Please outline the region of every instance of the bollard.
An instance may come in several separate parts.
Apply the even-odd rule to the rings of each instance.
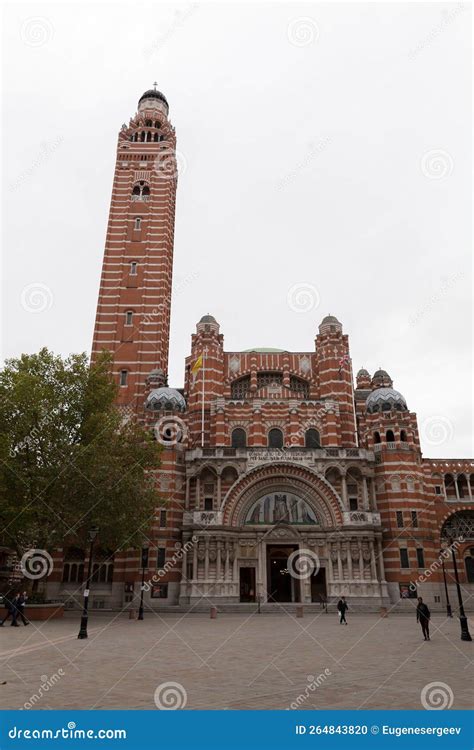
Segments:
[[[303,618],[304,614],[303,610],[303,606],[297,606],[296,609],[296,617],[299,618]]]
[[[216,619],[217,615],[217,608],[213,606],[213,607],[210,608],[210,619]]]
[[[380,615],[382,618],[386,618],[387,616],[387,608],[385,607],[381,607],[380,610]]]
[[[129,612],[129,619],[132,620],[136,619],[136,611],[134,609],[130,609]]]

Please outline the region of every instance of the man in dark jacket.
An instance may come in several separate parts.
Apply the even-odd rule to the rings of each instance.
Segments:
[[[0,621],[0,626],[3,626],[6,620],[8,620],[11,616],[12,620],[11,625],[14,626],[18,626],[17,620],[18,612],[17,606],[19,598],[19,594],[18,593],[14,594],[7,594],[4,598],[4,605],[7,610],[7,614],[5,618]]]
[[[18,618],[21,619],[24,625],[25,626],[29,625],[29,622],[25,616],[25,608],[28,597],[27,596],[27,592],[23,591],[20,595],[17,602]]]
[[[343,595],[339,601],[338,600],[337,608],[339,613],[340,619],[340,624],[344,623],[343,622],[347,625],[347,620],[346,622],[345,614],[348,609],[348,606],[345,600],[346,599]]]
[[[431,614],[429,609],[427,605],[423,601],[422,597],[418,597],[418,603],[416,611],[417,622],[421,622],[420,623],[425,641],[430,640],[429,627],[429,623]]]

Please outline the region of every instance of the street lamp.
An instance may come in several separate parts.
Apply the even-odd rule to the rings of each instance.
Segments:
[[[89,554],[88,569],[84,592],[83,610],[81,619],[80,630],[78,635],[78,639],[87,639],[88,637],[87,629],[88,621],[88,612],[89,590],[92,570],[93,548],[94,542],[99,531],[98,527],[92,527],[88,533],[88,540],[90,544]]]
[[[138,620],[144,620],[144,608],[143,603],[144,597],[145,575],[146,568],[148,567],[149,547],[149,543],[145,542],[142,546],[141,556],[142,578],[141,586],[140,603],[139,609]]]
[[[444,584],[445,591],[446,603],[447,617],[452,618],[452,610],[449,599],[447,584],[446,578],[446,574],[444,562],[444,550],[441,550],[440,555],[442,563],[442,568]]]
[[[468,627],[467,618],[465,614],[461,590],[458,573],[456,557],[454,547],[454,542],[453,538],[448,538],[451,551],[455,577],[459,607],[459,617],[461,629],[461,640],[466,641],[472,641],[472,639]]]

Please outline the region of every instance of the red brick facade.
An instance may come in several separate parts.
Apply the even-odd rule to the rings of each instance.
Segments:
[[[345,595],[353,604],[368,608],[403,603],[402,586],[423,594],[431,605],[443,606],[445,598],[439,554],[442,524],[456,522],[464,535],[456,550],[464,587],[472,587],[473,530],[473,462],[456,460],[438,461],[422,458],[416,417],[383,369],[372,375],[360,369],[354,382],[348,337],[336,317],[326,316],[320,324],[314,345],[306,353],[275,350],[226,351],[218,322],[208,314],[199,321],[185,365],[184,389],[168,388],[167,379],[176,187],[175,132],[169,121],[167,101],[154,89],[141,97],[137,115],[120,131],[92,355],[105,348],[113,353],[115,374],[120,385],[119,405],[151,427],[165,448],[157,480],[166,502],[151,527],[148,578],[155,596],[146,591],[149,606],[195,606],[212,601],[225,606],[247,602],[300,601],[308,604]],[[105,574],[100,572],[93,593],[98,606],[121,606],[130,601],[140,578],[138,551],[117,554]],[[304,578],[288,568],[291,559],[306,556],[313,565],[313,575]],[[79,577],[69,569],[50,586],[66,594]],[[64,550],[64,565],[72,553]],[[449,581],[451,561],[445,561]]]

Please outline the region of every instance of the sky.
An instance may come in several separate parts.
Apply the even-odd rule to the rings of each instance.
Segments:
[[[473,455],[471,224],[471,9],[463,3],[140,3],[16,3],[4,6],[2,143],[3,147],[2,359],[48,347],[57,353],[90,351],[119,129],[136,111],[138,97],[156,81],[170,103],[170,118],[176,129],[179,166],[169,380],[175,388],[184,385],[184,362],[198,318],[209,312],[219,320],[227,351],[267,346],[296,351],[312,351],[320,319],[329,313],[337,316],[349,336],[353,368],[386,369],[418,418],[423,454],[428,457],[468,457]]]

